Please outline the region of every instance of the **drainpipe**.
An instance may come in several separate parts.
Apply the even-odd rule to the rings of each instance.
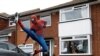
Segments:
[[[19,16],[17,12],[15,13],[15,17],[14,21],[16,24],[16,35],[15,39],[16,41],[16,45],[19,43],[17,43],[18,31],[18,26],[17,28],[18,24],[18,23],[15,22],[18,21]]]

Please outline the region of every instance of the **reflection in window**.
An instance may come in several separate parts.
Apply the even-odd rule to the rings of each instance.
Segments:
[[[88,40],[76,40],[74,41],[62,41],[62,43],[63,47],[61,52],[62,54],[73,53],[87,53],[88,51],[87,47],[88,49]]]
[[[74,9],[76,10],[65,13],[62,14],[62,17],[64,17],[63,20],[71,20],[79,18],[82,18],[81,10],[79,9]]]
[[[77,54],[81,55],[85,54],[83,55],[91,54],[91,46],[90,48],[91,43],[90,39],[90,35],[86,35],[82,36],[81,34],[81,36],[79,35],[77,36],[70,36],[70,38],[68,37],[69,38],[65,37],[60,37],[60,54],[63,55],[70,55],[74,54],[77,55]]]
[[[90,18],[89,15],[89,8],[88,4],[83,4],[85,5],[75,6],[77,7],[72,7],[64,8],[60,10],[60,22],[69,21],[81,19]]]

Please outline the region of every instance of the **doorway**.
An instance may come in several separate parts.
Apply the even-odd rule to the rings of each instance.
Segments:
[[[41,56],[52,56],[53,54],[52,55],[53,51],[53,41],[51,40],[46,40],[46,42],[48,46],[49,51],[47,52],[43,52],[42,51]]]

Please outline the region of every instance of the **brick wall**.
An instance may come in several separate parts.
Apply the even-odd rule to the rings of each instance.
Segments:
[[[54,40],[54,45],[56,45],[58,46],[53,48],[54,50],[54,54],[52,55],[57,56],[59,56],[59,44],[58,33],[58,29],[59,17],[59,13],[55,12],[51,14],[51,19],[52,17],[51,22],[51,26],[50,26],[45,29],[44,30],[44,35],[46,39],[51,38]]]
[[[91,10],[92,14],[91,12],[92,16],[92,26],[93,30],[92,43],[93,49],[92,47],[93,51],[93,56],[100,56],[100,3],[98,4],[93,5],[91,6]]]
[[[7,28],[8,26],[9,28],[9,20],[7,20],[0,18],[0,30],[3,30]],[[9,42],[14,43],[12,44],[16,44],[15,41],[16,43],[15,36],[15,31],[14,33],[13,31],[12,36],[8,37]]]
[[[13,43],[13,44],[17,45],[16,42],[16,31],[14,31],[13,33],[12,31],[12,36],[9,37],[9,42]]]
[[[0,30],[4,29],[8,27],[8,20],[7,20],[0,18]]]

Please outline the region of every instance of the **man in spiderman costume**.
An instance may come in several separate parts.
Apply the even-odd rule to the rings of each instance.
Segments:
[[[30,29],[24,27],[24,25],[23,25],[21,20],[19,19],[18,18],[18,23],[20,26],[27,34],[25,41],[23,44],[25,45],[27,41],[29,38],[30,36],[31,38],[32,39],[39,43],[42,47],[43,48],[39,50],[35,50],[34,54],[33,55],[33,56],[39,53],[40,52],[47,52],[48,51],[48,47],[44,39],[43,34],[44,33],[42,33],[44,28],[46,28],[46,24],[47,22],[38,18],[36,17],[38,16],[32,15],[31,18],[32,25]]]

